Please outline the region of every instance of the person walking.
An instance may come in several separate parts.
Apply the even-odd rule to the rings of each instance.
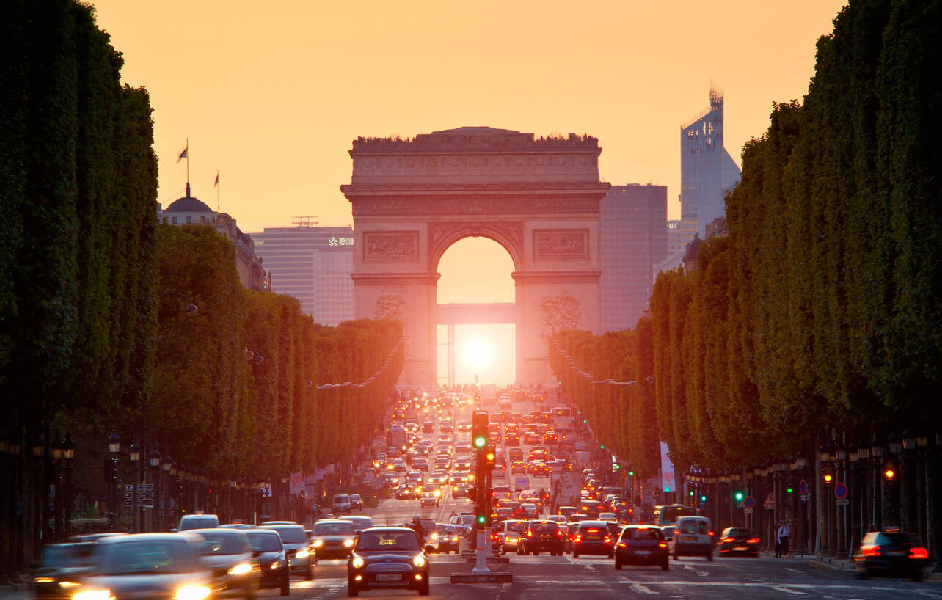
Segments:
[[[774,539],[775,543],[775,558],[781,558],[782,555],[781,550],[781,540],[780,533],[783,523],[784,522],[780,520],[775,530],[775,535]]]
[[[782,557],[787,556],[789,550],[790,526],[788,522],[783,520],[780,523],[777,533],[777,544],[778,552],[777,556]]]

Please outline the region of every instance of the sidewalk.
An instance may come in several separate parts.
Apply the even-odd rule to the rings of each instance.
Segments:
[[[816,568],[846,571],[854,571],[854,565],[853,560],[849,558],[843,558],[824,556],[820,556],[811,554],[799,555],[791,554],[785,557],[779,559],[775,559],[773,552],[762,552],[759,556],[785,561],[797,561]],[[928,572],[924,580],[928,582],[942,582],[942,572]]]

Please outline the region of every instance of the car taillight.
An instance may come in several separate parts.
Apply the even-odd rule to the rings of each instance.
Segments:
[[[663,548],[667,548],[668,546],[666,542],[659,542],[658,547]]]
[[[527,537],[532,537],[533,533],[532,531],[528,530],[527,533]]]
[[[556,532],[556,537],[563,537],[563,530],[561,529],[557,529]]]
[[[909,557],[916,559],[928,559],[927,549],[922,547],[911,547]]]
[[[626,548],[627,546],[627,544],[623,542],[620,542],[616,545],[621,548]]]
[[[606,543],[610,543],[612,541],[610,536],[605,536],[603,541]]]
[[[712,537],[714,536],[714,532],[713,531],[709,531],[709,536]]]
[[[728,537],[721,538],[721,542],[730,543],[734,541],[734,538],[730,536],[726,536]]]
[[[756,537],[757,538],[749,538],[747,541],[747,543],[752,544],[757,544],[760,542],[760,538]]]
[[[863,556],[881,556],[881,551],[879,546],[862,546],[861,551]]]
[[[573,541],[577,542],[581,541],[581,535],[576,534],[573,540]]]

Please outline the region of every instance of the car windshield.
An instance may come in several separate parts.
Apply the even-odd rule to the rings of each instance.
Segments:
[[[378,532],[366,531],[360,534],[357,544],[357,551],[413,551],[419,549],[418,540],[414,532],[410,531],[382,531]]]
[[[345,523],[321,523],[315,524],[314,531],[314,535],[354,535],[354,528],[352,523],[347,522]]]
[[[252,547],[253,551],[266,552],[277,552],[282,550],[283,546],[281,539],[276,532],[251,531],[246,533]]]
[[[50,545],[45,547],[42,552],[42,566],[66,566],[82,562],[90,555],[91,551],[95,546],[90,543],[81,543],[79,544],[72,544]]]
[[[541,533],[554,532],[558,529],[558,525],[554,522],[547,523],[530,523],[530,530],[536,533]]]
[[[284,543],[288,544],[307,543],[308,539],[302,527],[287,527],[285,528],[275,528]]]
[[[190,530],[194,529],[211,528],[218,526],[218,520],[214,517],[189,517],[182,520],[179,527],[180,531]]]
[[[181,573],[191,571],[195,565],[194,557],[186,541],[182,540],[138,541],[128,541],[108,545],[101,564],[101,572],[106,575],[151,574],[162,573]]]
[[[212,554],[241,554],[247,550],[244,537],[237,535],[229,535],[207,532],[199,534],[205,539],[205,551]]]

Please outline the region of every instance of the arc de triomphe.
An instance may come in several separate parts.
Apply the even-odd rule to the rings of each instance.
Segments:
[[[556,330],[571,328],[599,331],[599,202],[611,185],[599,181],[598,158],[601,150],[595,137],[574,135],[534,139],[534,134],[482,127],[464,127],[417,136],[411,140],[384,138],[356,139],[350,152],[354,164],[351,183],[340,188],[352,205],[355,241],[354,265],[355,313],[356,318],[391,317],[403,322],[406,339],[406,363],[400,386],[435,386],[437,370],[437,271],[440,258],[452,244],[466,237],[489,237],[508,251],[514,263],[516,330],[516,375],[518,383],[548,383],[554,381],[549,365],[546,336]]]

